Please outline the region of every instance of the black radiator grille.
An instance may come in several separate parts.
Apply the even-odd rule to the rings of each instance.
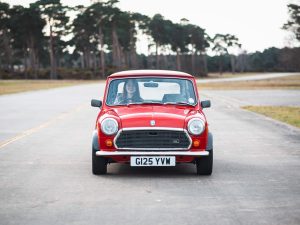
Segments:
[[[187,135],[184,131],[170,130],[123,130],[117,138],[116,141],[117,148],[132,149],[130,148],[146,149],[150,149],[148,150],[155,149],[183,149],[181,150],[187,149],[190,145],[190,140]]]

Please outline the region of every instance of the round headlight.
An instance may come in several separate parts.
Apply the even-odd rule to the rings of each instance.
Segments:
[[[118,123],[115,119],[111,118],[108,118],[104,119],[101,123],[101,129],[104,134],[108,135],[112,135],[116,133],[117,133],[118,129]]]
[[[203,120],[196,118],[192,119],[188,122],[188,130],[190,134],[195,135],[199,135],[203,132],[205,128],[205,124]]]

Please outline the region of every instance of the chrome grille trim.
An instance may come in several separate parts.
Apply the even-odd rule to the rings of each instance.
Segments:
[[[158,127],[135,127],[131,128],[126,128],[120,129],[114,139],[114,145],[117,149],[124,150],[137,150],[135,151],[145,150],[149,151],[150,150],[158,150],[162,151],[175,150],[189,150],[192,144],[192,140],[188,133],[186,129],[180,128],[159,127]],[[136,130],[153,130],[172,131],[181,131],[185,134],[189,141],[189,146],[186,148],[119,148],[116,143],[118,138],[123,131],[133,131]]]

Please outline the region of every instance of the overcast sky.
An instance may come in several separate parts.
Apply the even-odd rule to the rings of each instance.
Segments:
[[[281,29],[282,25],[288,20],[287,4],[294,2],[299,3],[299,0],[186,0],[182,1],[178,0],[120,0],[119,7],[123,10],[137,12],[150,16],[160,12],[166,19],[170,19],[174,22],[179,22],[181,18],[186,18],[192,23],[204,28],[209,35],[212,36],[217,33],[227,34],[228,33],[235,35],[239,38],[242,48],[249,52],[260,51],[273,46],[278,47],[291,46],[289,32],[285,31]],[[61,0],[64,4],[72,6],[77,5],[87,5],[91,4],[91,0]],[[19,4],[27,6],[33,0],[5,0],[10,4]],[[140,44],[140,48],[144,46]]]

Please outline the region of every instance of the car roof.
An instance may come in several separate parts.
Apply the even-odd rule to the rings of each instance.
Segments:
[[[110,75],[109,78],[121,77],[138,76],[163,76],[178,77],[193,78],[193,76],[187,73],[177,71],[165,70],[130,70],[126,71],[123,71],[115,73]]]

